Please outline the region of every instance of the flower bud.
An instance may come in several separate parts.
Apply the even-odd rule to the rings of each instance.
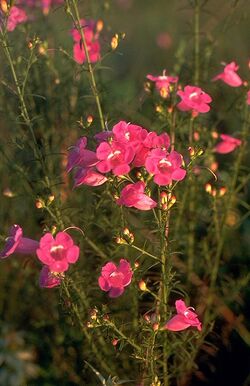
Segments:
[[[156,331],[159,329],[159,323],[154,323],[152,326],[153,330]]]
[[[207,183],[205,186],[205,191],[209,194],[211,194],[212,190],[212,188],[211,184]]]
[[[52,193],[48,198],[48,200],[49,204],[53,202],[55,198],[55,197]]]
[[[200,137],[200,135],[197,131],[193,133],[193,137],[195,141],[199,141]]]
[[[127,244],[126,240],[120,237],[117,237],[116,239],[116,243],[119,244]]]
[[[139,261],[135,261],[134,266],[135,269],[139,268],[140,264]]]
[[[39,209],[44,208],[45,207],[44,202],[42,199],[37,199],[35,203],[36,208]]]
[[[191,157],[194,157],[195,155],[195,151],[193,147],[189,147],[188,150]]]
[[[221,187],[219,190],[219,196],[221,197],[225,195],[227,191],[227,188],[225,187]]]
[[[213,139],[218,139],[219,135],[218,132],[214,131],[212,131],[211,134]]]
[[[119,41],[119,39],[118,34],[116,34],[112,37],[111,41],[110,45],[111,45],[112,50],[114,50],[118,47]]]
[[[87,118],[87,123],[89,127],[92,123],[93,121],[93,116],[91,115],[90,114]]]
[[[168,88],[162,87],[160,90],[160,94],[162,98],[166,99],[168,97],[169,93],[167,89]]]
[[[99,19],[96,24],[96,30],[97,32],[101,32],[104,26],[104,24],[102,20],[100,19]]]
[[[112,340],[112,345],[115,347],[117,344],[119,340],[115,338]]]
[[[140,290],[146,292],[144,291],[148,291],[146,284],[144,280],[140,280],[138,284]]]
[[[7,13],[8,11],[8,6],[7,1],[3,0],[1,0],[1,5],[0,3],[1,6],[1,10],[4,12],[2,13]]]

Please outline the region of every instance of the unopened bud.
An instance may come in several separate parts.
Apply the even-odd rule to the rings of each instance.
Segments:
[[[92,320],[96,320],[97,318],[97,313],[98,313],[97,309],[92,309],[90,312],[90,317]]]
[[[148,290],[146,284],[144,280],[140,280],[138,284],[139,287],[141,291],[147,291]]]
[[[207,183],[205,186],[205,191],[210,194],[211,194],[212,190],[212,188],[211,184]]]
[[[135,261],[134,266],[135,269],[139,268],[140,264],[139,261]]]
[[[212,189],[211,195],[213,196],[211,197],[216,197],[217,193],[216,189]]]
[[[99,19],[96,24],[96,30],[97,32],[101,32],[104,26],[104,24],[102,20],[100,19]]]
[[[2,9],[3,13],[7,13],[8,11],[8,5],[6,1],[5,0],[1,0],[1,11]]]
[[[162,113],[163,109],[164,108],[160,105],[156,105],[155,109],[157,113]]]
[[[86,328],[93,328],[94,326],[91,322],[87,322],[86,326],[88,327]]]
[[[159,328],[159,323],[154,323],[152,327],[154,331],[157,331]]]
[[[221,187],[219,190],[219,196],[221,197],[225,195],[227,191],[227,188],[225,187]]]
[[[30,40],[28,43],[28,48],[31,49],[33,48],[33,44]]]
[[[42,55],[46,55],[46,48],[42,45],[40,45],[38,49],[39,54]]]
[[[114,338],[112,341],[112,345],[115,347],[117,345],[118,341],[118,339]]]
[[[118,34],[116,34],[112,37],[111,41],[110,45],[111,45],[112,50],[114,50],[118,47],[119,39]]]
[[[38,199],[37,201],[36,199],[35,205],[37,209],[45,208],[44,207],[44,201],[40,199]]]
[[[245,81],[243,82],[243,86],[248,87],[248,83],[249,82]]]
[[[110,319],[108,314],[105,314],[103,317],[103,321],[109,321]]]
[[[14,194],[9,188],[5,188],[3,191],[3,195],[6,197],[11,198],[15,196],[15,192]]]
[[[200,135],[197,131],[195,132],[194,132],[193,136],[195,141],[199,141],[200,137]]]
[[[218,139],[219,135],[218,132],[214,131],[213,132],[212,130],[211,135],[213,139]]]
[[[54,201],[55,197],[52,193],[48,198],[49,203],[52,203]]]
[[[189,147],[188,150],[191,157],[194,157],[195,153],[195,151],[193,147]]]
[[[87,121],[88,125],[91,125],[93,121],[93,117],[94,116],[90,115],[87,117]]]
[[[169,92],[167,88],[163,87],[160,89],[160,94],[162,98],[166,99],[168,96]]]
[[[125,235],[129,236],[130,234],[130,232],[128,228],[124,228],[123,233]]]
[[[163,190],[160,194],[161,204],[166,204],[168,201],[168,194],[164,191]]]
[[[201,156],[204,152],[205,151],[201,149],[197,152],[197,156]]]
[[[214,172],[216,172],[218,169],[218,162],[212,162],[210,166],[210,169]]]
[[[151,86],[149,82],[145,82],[144,85],[144,90],[148,93],[152,92],[151,91]]]
[[[117,237],[116,239],[116,243],[119,244],[127,244],[126,240],[120,237]]]
[[[167,110],[168,112],[170,115],[173,111],[173,106],[170,106],[170,108],[169,106]]]
[[[53,236],[56,232],[58,230],[56,229],[58,228],[54,225],[53,227],[52,225],[51,232]]]

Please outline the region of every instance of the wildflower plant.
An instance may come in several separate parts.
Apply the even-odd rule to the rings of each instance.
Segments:
[[[59,371],[61,380],[67,368],[68,383],[118,385],[126,382],[132,385],[192,385],[202,371],[202,364],[211,360],[208,354],[204,360],[204,352],[215,354],[213,339],[219,327],[218,320],[222,320],[226,331],[236,330],[243,342],[250,344],[249,332],[243,318],[244,288],[249,282],[249,274],[239,268],[237,273],[230,271],[230,262],[241,246],[232,242],[250,213],[246,199],[246,187],[249,180],[248,169],[244,166],[247,156],[247,138],[249,130],[249,81],[240,70],[237,58],[225,65],[222,73],[216,75],[221,61],[211,59],[213,47],[202,41],[200,19],[205,5],[198,0],[188,2],[193,16],[193,55],[189,58],[187,47],[188,72],[183,66],[183,57],[177,55],[175,70],[171,71],[162,63],[162,75],[150,75],[150,68],[144,72],[145,84],[139,85],[142,96],[139,109],[118,108],[108,76],[106,62],[111,63],[122,50],[123,32],[114,31],[105,21],[110,7],[91,0],[95,12],[77,0],[10,2],[1,0],[0,38],[3,63],[1,99],[6,109],[1,131],[7,133],[0,147],[2,163],[4,207],[1,211],[2,217],[0,262],[7,275],[2,287],[10,288],[10,297],[16,297],[20,287],[26,296],[42,297],[43,301],[34,307],[35,321],[29,321],[31,330],[53,326],[51,337],[51,378],[54,383]],[[225,89],[234,100],[227,112],[220,105],[220,93]],[[63,44],[59,42],[53,18],[62,21]],[[35,372],[26,376],[44,382],[46,377],[34,366]],[[65,337],[63,360],[57,358],[56,347]],[[7,315],[13,316],[10,304],[3,299],[0,305]],[[37,356],[43,356],[44,347],[37,337]],[[203,42],[206,49],[205,62],[201,61]],[[227,119],[234,110],[233,126]],[[43,32],[38,25],[43,23],[48,27]],[[32,311],[25,304],[24,315]]]

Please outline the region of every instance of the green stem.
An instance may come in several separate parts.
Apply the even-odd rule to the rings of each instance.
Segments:
[[[195,0],[194,15],[194,61],[195,65],[194,80],[195,85],[199,85],[200,69],[200,7],[199,0]]]
[[[118,336],[119,336],[128,343],[136,350],[139,352],[141,351],[141,347],[139,346],[132,340],[121,331],[112,321],[108,320],[104,323],[108,326],[115,331]]]
[[[73,301],[71,295],[65,282],[63,279],[62,284],[62,288],[68,300],[69,300],[71,309],[79,324],[84,335],[91,347],[92,351],[92,352],[104,370],[109,374],[110,374],[110,369],[108,365],[104,362],[99,350],[97,348],[95,343],[92,339],[92,336],[87,332],[86,327],[82,321],[82,319],[79,312],[78,307]]]

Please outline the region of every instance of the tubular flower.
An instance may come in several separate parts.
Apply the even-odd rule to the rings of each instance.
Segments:
[[[157,203],[144,193],[145,187],[145,183],[140,181],[133,184],[129,184],[124,188],[122,189],[121,193],[121,197],[117,200],[117,204],[120,205],[124,205],[128,207],[134,207],[140,210],[149,210],[157,206]]]
[[[83,33],[85,38],[90,61],[91,63],[97,62],[100,58],[100,44],[98,40],[99,36],[98,32],[95,32],[95,21],[87,21],[83,19],[80,21]],[[80,64],[82,64],[87,61],[81,37],[81,35],[77,29],[73,29],[71,32],[74,42],[73,52],[75,61]]]
[[[190,111],[190,110],[197,113],[205,113],[209,111],[211,106],[207,105],[212,101],[212,98],[200,88],[195,86],[191,86],[187,85],[189,86],[185,86],[184,91],[180,90],[176,93],[181,97],[182,101],[177,104],[178,109],[182,111]]]
[[[242,141],[241,140],[225,134],[221,134],[220,137],[222,141],[218,143],[215,147],[215,152],[222,154],[226,154],[231,152],[241,145]]]
[[[23,237],[23,231],[21,227],[19,225],[15,224],[10,229],[9,236],[6,240],[6,243],[4,248],[0,253],[0,259],[2,259],[6,258],[12,254],[14,253],[21,254],[34,254],[39,246],[39,242],[28,238]]]
[[[185,178],[186,174],[185,170],[181,168],[183,159],[181,155],[175,151],[170,152],[172,153],[167,153],[167,151],[162,149],[153,149],[150,153],[146,160],[145,165],[146,169],[150,174],[154,175],[154,182],[161,186],[172,184],[172,180],[179,181]]]
[[[131,282],[133,274],[130,264],[127,260],[121,259],[119,264],[117,267],[113,262],[109,262],[102,267],[101,275],[98,280],[99,285],[101,289],[109,294],[109,297],[114,298],[120,296],[124,291],[124,287],[128,286]]]
[[[135,153],[132,146],[126,146],[125,144],[114,141],[110,142],[112,143],[103,142],[99,145],[96,151],[97,159],[98,157],[99,162],[96,166],[97,170],[102,173],[106,173],[112,170],[113,174],[118,176],[123,175],[129,173],[130,169],[129,165],[132,161],[134,157]]]
[[[57,275],[53,274],[53,272],[51,272],[48,266],[44,265],[41,270],[40,272],[39,281],[39,286],[42,288],[52,288],[60,285],[62,278]]]
[[[26,22],[28,18],[27,17],[26,12],[22,9],[18,7],[14,6],[12,6],[10,10],[9,16],[7,22],[7,30],[9,31],[13,31],[19,23],[20,24]]]
[[[169,94],[170,85],[173,83],[177,83],[178,81],[178,77],[168,76],[166,74],[166,70],[164,70],[163,73],[163,75],[158,76],[154,76],[150,74],[147,75],[147,79],[148,79],[153,82],[155,82],[155,86],[159,93],[163,98],[167,98]]]
[[[51,233],[46,233],[40,240],[39,247],[36,252],[39,260],[48,267],[51,272],[55,272],[59,273],[67,271],[69,267],[69,264],[73,264],[78,260],[79,256],[79,247],[75,245],[71,237],[65,232],[59,232],[54,239]]]
[[[179,331],[184,330],[190,327],[196,327],[200,332],[202,328],[202,325],[198,318],[198,315],[194,312],[194,308],[186,306],[184,301],[182,300],[178,300],[175,302],[176,312],[177,310],[177,315],[173,316],[165,325],[163,328],[172,331]]]
[[[242,79],[239,76],[236,72],[237,70],[238,72],[239,66],[234,62],[232,62],[224,66],[224,71],[216,76],[212,79],[213,81],[220,80],[232,87],[238,87],[242,85],[243,83]]]

